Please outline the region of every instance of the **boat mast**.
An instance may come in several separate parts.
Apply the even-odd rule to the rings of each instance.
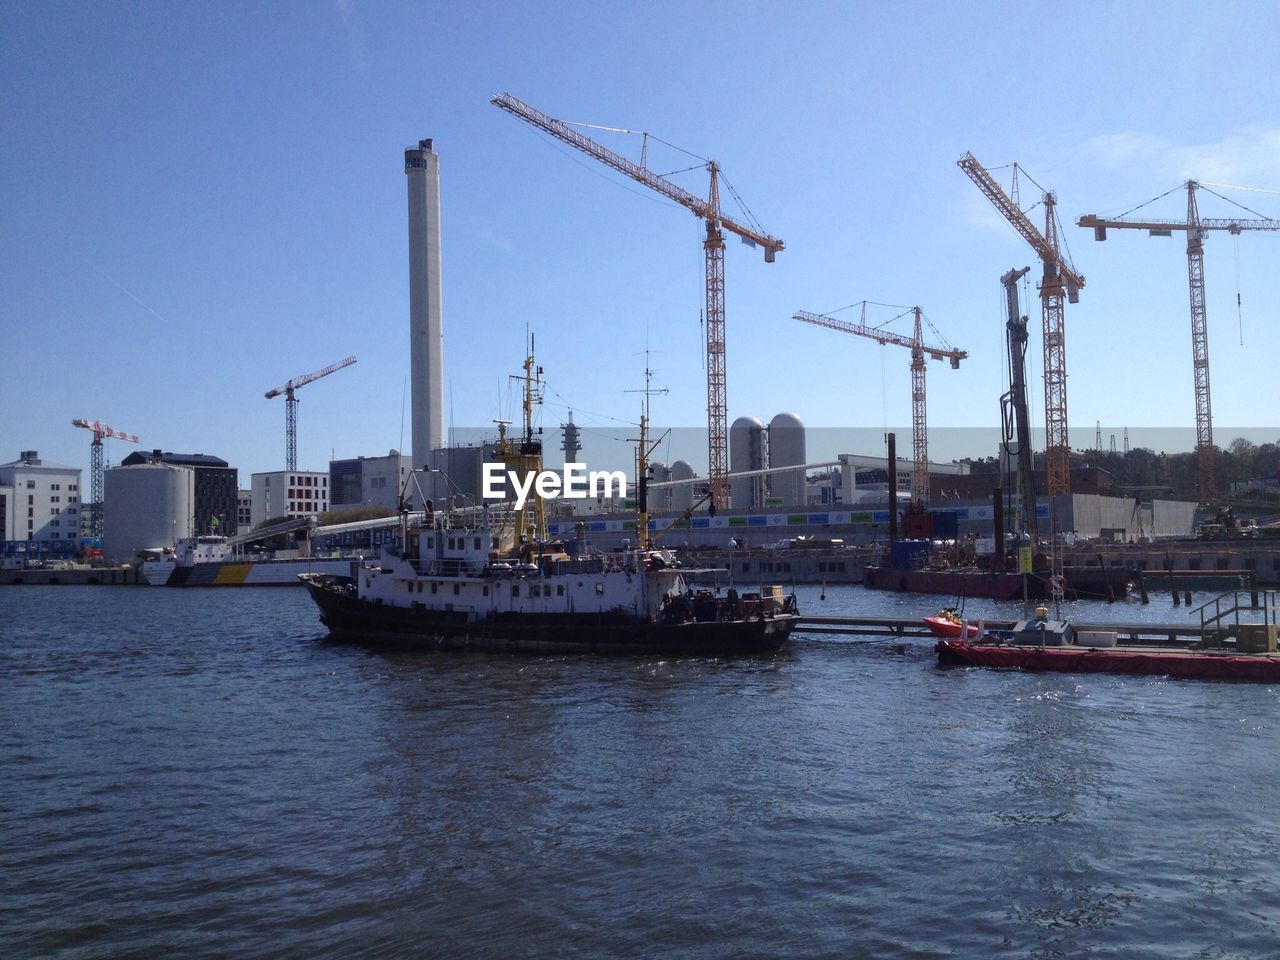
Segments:
[[[637,540],[639,550],[649,550],[652,545],[649,533],[649,517],[647,497],[649,457],[667,435],[667,431],[650,445],[648,441],[648,432],[651,396],[655,394],[667,394],[667,388],[653,389],[651,383],[653,372],[646,362],[645,377],[645,387],[640,391],[644,396],[639,426],[639,438],[631,438],[636,444]]]
[[[529,351],[523,365],[524,375],[512,378],[523,382],[523,432],[517,449],[513,450],[511,441],[505,435],[505,421],[499,421],[498,458],[520,477],[522,483],[528,483],[542,471],[542,452],[541,429],[533,426],[535,408],[542,403],[543,369],[536,365],[534,353],[534,337],[530,335]],[[516,548],[528,544],[546,542],[547,532],[544,502],[537,492],[536,483],[530,486],[531,494],[524,509],[517,512],[514,529]]]

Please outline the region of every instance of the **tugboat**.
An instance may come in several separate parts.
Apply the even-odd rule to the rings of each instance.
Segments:
[[[366,564],[352,577],[318,574],[300,574],[332,637],[343,640],[390,643],[425,648],[462,648],[544,653],[658,654],[676,656],[718,656],[767,653],[782,648],[799,619],[794,595],[784,597],[781,585],[764,586],[757,592],[716,592],[691,587],[684,575],[695,572],[681,567],[672,553],[658,548],[650,541],[646,494],[648,455],[646,404],[637,456],[638,546],[609,554],[592,553],[582,540],[572,544],[572,553],[546,540],[540,499],[517,511],[510,545],[504,545],[486,506],[477,524],[468,524],[465,516],[427,509],[411,523],[404,512],[400,545],[377,564]],[[541,442],[531,424],[538,383],[530,355],[525,363],[525,432],[518,444],[507,442],[503,424],[499,423],[499,457],[525,478],[541,469]]]

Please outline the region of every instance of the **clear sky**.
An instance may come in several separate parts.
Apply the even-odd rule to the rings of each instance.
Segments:
[[[446,421],[463,435],[515,410],[508,375],[518,370],[530,329],[551,388],[542,420],[550,429],[573,407],[589,460],[637,414],[647,345],[660,387],[653,419],[685,428],[705,424],[702,226],[688,212],[525,126],[487,101],[505,90],[557,117],[646,131],[701,157],[713,157],[764,228],[787,243],[773,265],[731,238],[726,258],[729,417],[795,412],[811,427],[895,429],[910,450],[909,353],[790,320],[798,308],[825,313],[862,299],[922,307],[938,332],[972,356],[958,369],[929,364],[929,419],[939,438],[985,438],[971,448],[936,440],[939,456],[989,455],[1006,378],[1000,274],[1035,259],[955,163],[967,149],[991,169],[1015,161],[1058,197],[1065,241],[1088,285],[1066,315],[1071,443],[1091,447],[1096,433],[1180,428],[1190,449],[1194,414],[1184,241],[1113,231],[1104,244],[1073,224],[1081,213],[1118,214],[1188,179],[1280,189],[1280,123],[1275,112],[1277,3],[496,3],[488,2],[45,3],[0,6],[2,151],[0,463],[26,449],[87,470],[90,435],[69,421],[94,418],[141,436],[141,448],[219,454],[247,475],[284,467],[284,402],[263,392],[354,353],[359,363],[299,391],[299,467],[408,446],[407,225],[403,149],[429,136],[442,160]],[[1210,235],[1205,256],[1216,441],[1223,446],[1247,427],[1274,441],[1280,234]],[[1023,307],[1031,315],[1033,420],[1043,423],[1038,298],[1030,288]],[[1280,216],[1278,195],[1221,191],[1266,216]],[[654,144],[649,165],[664,174],[697,162]],[[1181,219],[1186,196],[1177,190],[1143,212]],[[638,138],[593,132],[610,147],[639,159]],[[1202,192],[1202,216],[1249,215]],[[705,171],[675,176],[690,191],[706,193]],[[115,463],[133,448],[111,440],[106,458]],[[1039,191],[1024,179],[1020,199],[1029,208]]]

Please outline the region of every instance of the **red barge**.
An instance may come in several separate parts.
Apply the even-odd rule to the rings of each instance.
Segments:
[[[1071,645],[1055,646],[1037,646],[944,639],[935,646],[940,665],[966,665],[992,668],[1046,671],[1160,675],[1193,679],[1280,682],[1280,655],[1273,653],[1250,653],[1172,648],[1090,648]]]

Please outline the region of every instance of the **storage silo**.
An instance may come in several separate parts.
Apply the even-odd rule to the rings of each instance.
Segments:
[[[768,461],[768,452],[766,442],[766,429],[764,423],[755,417],[743,416],[735,420],[730,429],[729,439],[730,473],[765,469]],[[751,509],[763,506],[764,477],[752,477],[730,479],[730,507],[736,509]]]
[[[670,507],[674,510],[684,511],[692,507],[694,500],[694,490],[695,484],[685,483],[671,488]],[[671,481],[692,480],[695,475],[693,468],[687,461],[682,459],[674,462],[670,468],[670,477]]]
[[[115,562],[126,562],[135,558],[140,551],[174,546],[178,539],[194,536],[195,471],[188,467],[164,463],[146,463],[111,469],[104,472],[103,547],[105,559]]]
[[[789,413],[779,413],[770,420],[768,439],[770,466],[774,468],[806,464],[806,445],[804,424],[796,415]],[[806,504],[806,496],[804,470],[786,471],[770,474],[770,487],[772,498],[781,500],[784,506],[802,506]]]
[[[648,506],[650,510],[666,510],[670,508],[671,496],[671,488],[664,487],[655,490],[651,490],[648,497]],[[661,462],[655,462],[649,464],[649,479],[651,483],[664,483],[671,480],[671,469]]]

